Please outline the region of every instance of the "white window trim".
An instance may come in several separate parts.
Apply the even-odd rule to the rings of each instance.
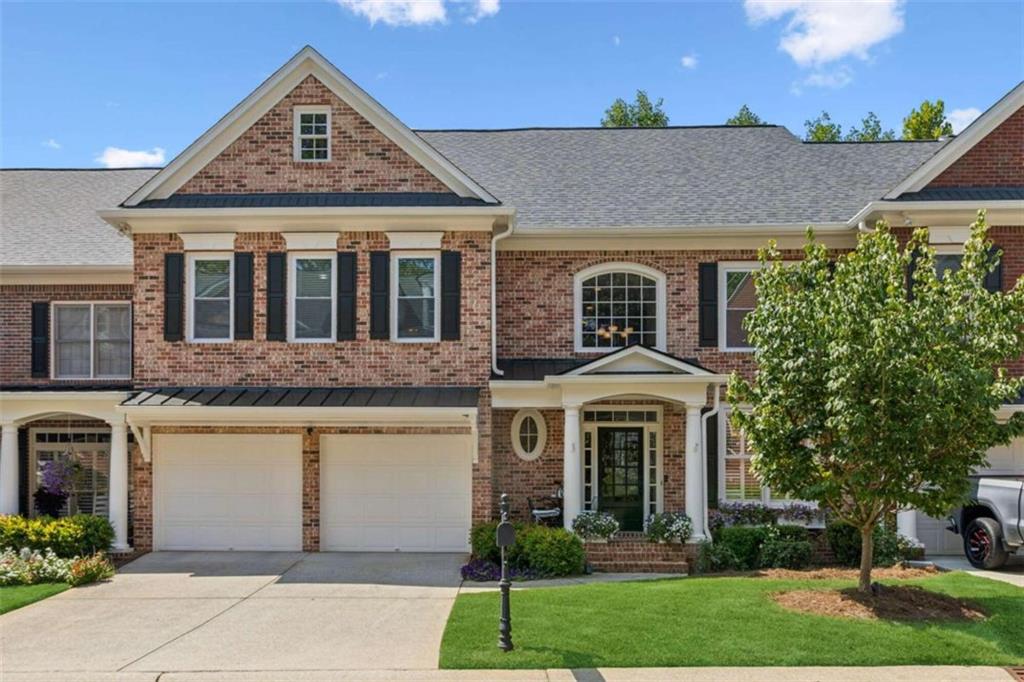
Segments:
[[[390,265],[390,290],[389,294],[391,341],[401,343],[435,343],[440,341],[441,315],[442,298],[440,288],[440,251],[406,251],[392,251]],[[398,280],[399,272],[398,263],[400,259],[424,259],[429,258],[434,261],[434,334],[430,337],[398,337]]]
[[[517,412],[512,421],[511,428],[511,439],[513,450],[519,459],[529,462],[538,459],[542,454],[546,445],[547,432],[545,419],[537,409],[522,409]],[[537,442],[534,452],[527,451],[522,447],[519,436],[520,427],[526,418],[533,418],[537,428]]]
[[[234,276],[234,254],[222,252],[188,252],[187,256],[185,284],[186,294],[187,340],[191,343],[231,343],[234,339],[234,309],[235,299]],[[228,262],[229,297],[229,332],[227,338],[208,338],[196,337],[194,333],[195,319],[194,312],[194,272],[196,260],[223,260]]]
[[[129,333],[128,337],[129,357],[129,369],[132,365],[133,343],[133,309],[130,301],[120,300],[78,301],[55,301],[51,303],[50,318],[51,330],[49,347],[50,359],[50,379],[65,381],[102,380],[122,380],[131,379],[131,371],[125,375],[97,375],[95,369],[95,305],[122,305],[128,307],[129,317]],[[82,306],[87,304],[90,308],[90,371],[88,376],[58,376],[56,346],[57,348],[57,330],[58,326],[56,308],[64,306]]]
[[[288,266],[287,285],[288,289],[287,320],[287,340],[292,343],[333,343],[337,338],[337,257],[335,251],[298,251],[288,253]],[[298,259],[312,259],[329,260],[331,264],[331,282],[330,286],[331,302],[330,312],[331,316],[331,328],[330,337],[308,338],[299,338],[295,336],[297,279],[297,263]]]
[[[746,262],[719,262],[717,267],[718,275],[718,324],[719,350],[723,352],[752,352],[756,349],[752,346],[738,347],[731,347],[727,345],[727,292],[726,288],[727,276],[728,272],[745,271],[754,271],[762,269],[762,263],[755,261]]]
[[[109,428],[97,428],[75,427],[68,429],[57,426],[48,428],[37,427],[29,428],[28,434],[29,442],[28,471],[30,490],[36,490],[39,484],[37,472],[38,468],[38,450],[43,448],[38,448],[36,437],[38,433],[95,433],[99,434],[110,432]],[[105,447],[109,459],[111,443],[100,443],[84,444],[94,447],[91,449],[100,449]],[[34,506],[30,504],[29,517],[34,518],[38,516]],[[109,518],[109,498],[108,501],[108,514],[102,518]],[[108,499],[110,485],[108,477]],[[109,467],[107,473],[109,478]]]
[[[573,334],[575,352],[601,354],[622,350],[621,346],[600,347],[596,348],[583,346],[581,322],[583,317],[582,308],[582,283],[593,276],[607,273],[622,272],[640,275],[654,280],[656,284],[656,318],[657,324],[655,348],[663,352],[667,351],[667,324],[666,275],[660,271],[637,263],[623,262],[609,262],[592,266],[578,272],[574,276],[573,291],[574,295]]]
[[[593,511],[599,507],[597,458],[599,454],[597,441],[598,429],[602,427],[630,427],[643,428],[643,497],[644,519],[650,514],[649,492],[652,485],[656,488],[656,499],[654,505],[654,513],[664,512],[664,460],[666,451],[663,434],[664,416],[662,406],[655,404],[626,404],[624,405],[585,405],[581,408],[580,431],[580,448],[582,453],[586,432],[591,433],[592,457],[591,498],[588,502],[585,495],[587,486],[585,474],[586,466],[586,457],[580,456],[580,493],[581,505],[585,511]],[[636,411],[657,411],[657,420],[653,422],[645,421],[585,422],[582,417],[582,412],[601,412]],[[656,437],[656,446],[655,450],[656,466],[655,480],[651,481],[649,437],[652,432]]]
[[[302,163],[322,163],[332,161],[332,114],[330,105],[300,105],[293,107],[293,160]],[[301,143],[300,126],[301,114],[316,114],[324,112],[327,116],[327,157],[323,159],[301,159]]]

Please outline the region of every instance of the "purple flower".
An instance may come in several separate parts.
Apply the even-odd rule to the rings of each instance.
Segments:
[[[73,463],[67,458],[59,457],[51,461],[42,463],[42,481],[40,487],[50,494],[66,497],[70,495],[73,490],[75,468]]]

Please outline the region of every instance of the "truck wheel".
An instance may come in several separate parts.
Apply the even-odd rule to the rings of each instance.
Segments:
[[[1008,561],[1008,553],[1003,546],[1001,529],[996,519],[981,517],[974,520],[968,525],[963,537],[965,554],[972,566],[981,569],[998,569]]]

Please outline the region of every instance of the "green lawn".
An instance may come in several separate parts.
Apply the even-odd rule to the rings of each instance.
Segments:
[[[0,615],[62,592],[70,587],[65,583],[41,583],[41,584],[0,587]]]
[[[770,593],[793,589],[815,589],[853,586],[853,582],[813,580],[772,580],[761,578],[700,578],[524,590],[512,593],[512,616],[515,651],[505,654],[496,648],[499,601],[498,592],[463,594],[457,598],[443,637],[440,658],[441,668],[589,668],[600,667],[950,664],[1007,665],[1024,663],[1024,589],[956,572],[914,581],[900,581],[973,601],[991,615],[986,621],[934,624],[914,624],[889,621],[862,621],[800,614],[784,610],[771,600]]]

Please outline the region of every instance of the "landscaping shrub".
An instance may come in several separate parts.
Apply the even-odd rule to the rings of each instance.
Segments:
[[[674,541],[685,542],[690,536],[692,532],[692,520],[685,512],[665,512],[652,514],[645,521],[645,532],[650,542],[665,542]]]
[[[720,543],[705,540],[700,543],[695,570],[699,573],[710,573],[728,570],[736,565],[737,559],[731,547]]]
[[[37,583],[66,582],[74,586],[85,584],[110,577],[113,573],[113,568],[105,556],[99,553],[85,557],[61,558],[49,549],[41,551],[24,548],[19,551],[9,548],[0,553],[0,586],[15,585],[28,585]]]
[[[824,522],[825,514],[821,509],[807,504],[792,503],[782,507],[770,507],[759,502],[721,503],[718,509],[709,510],[708,521],[709,530],[715,538],[721,528],[733,526],[748,526],[771,525],[784,521],[799,521],[807,524]]]
[[[732,526],[721,529],[715,542],[727,548],[733,556],[734,561],[730,567],[739,570],[751,570],[760,567],[761,547],[767,537],[768,527],[764,526]]]
[[[861,554],[860,530],[848,524],[836,521],[830,521],[826,529],[827,541],[838,564],[855,567],[860,565]],[[894,530],[889,529],[883,524],[877,524],[873,532],[874,553],[873,566],[891,566],[903,559],[906,551],[905,543]]]
[[[606,512],[584,511],[577,515],[572,524],[573,532],[584,538],[599,538],[608,540],[618,532],[620,526],[614,516]]]
[[[807,529],[801,526],[785,525],[769,526],[760,549],[760,567],[765,568],[776,568],[799,569],[807,567],[810,563],[813,551],[813,547]]]
[[[579,574],[583,572],[585,560],[583,544],[579,537],[563,529],[537,525],[532,525],[527,527],[517,541],[521,548],[519,567],[533,570],[541,576],[549,577]]]
[[[496,544],[497,521],[476,523],[472,528],[470,534],[470,543],[473,558],[489,561],[494,564],[500,564],[500,549]],[[518,565],[521,545],[520,541],[526,526],[518,522],[512,522],[516,532],[517,543],[509,549],[509,559],[511,565]]]
[[[40,551],[50,549],[59,557],[66,558],[91,555],[97,552],[106,552],[114,538],[114,531],[109,521],[101,517],[85,515],[57,518],[44,517],[29,519],[19,516],[0,516],[0,549],[27,548]]]

